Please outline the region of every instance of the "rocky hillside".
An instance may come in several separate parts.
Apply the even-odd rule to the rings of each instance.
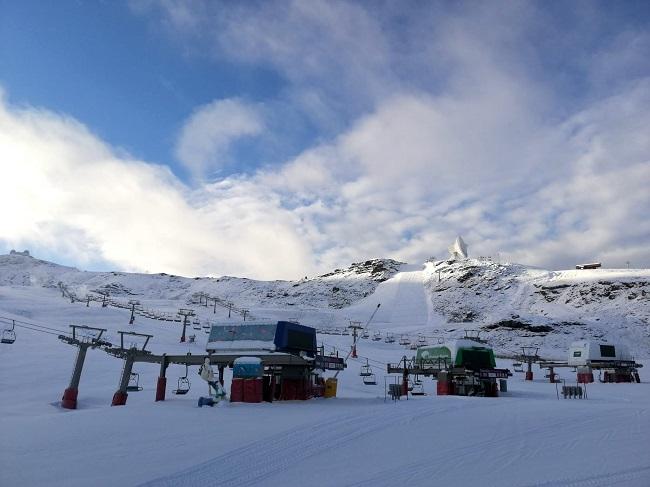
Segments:
[[[500,351],[517,351],[522,344],[540,344],[546,349],[565,349],[570,341],[584,338],[626,343],[641,356],[650,356],[650,270],[620,270],[612,269],[549,271],[516,264],[501,264],[486,260],[434,261],[421,266],[410,266],[393,260],[379,259],[357,263],[320,276],[293,281],[262,281],[228,276],[217,278],[189,278],[164,274],[147,275],[118,272],[87,272],[54,264],[25,255],[0,255],[0,286],[33,286],[58,289],[61,282],[77,299],[108,293],[117,306],[125,306],[129,299],[138,299],[151,310],[165,308],[166,312],[194,303],[207,295],[223,304],[231,301],[238,312],[249,309],[253,317],[278,316],[288,313],[292,316],[308,316],[310,323],[316,325],[345,326],[349,319],[365,321],[381,302],[381,307],[372,325],[376,328],[397,333],[462,335],[464,329],[477,329]]]
[[[244,278],[226,276],[218,278],[189,278],[165,274],[144,274],[117,272],[87,272],[37,259],[28,255],[12,254],[0,256],[0,285],[23,286],[34,286],[57,288],[61,282],[73,293],[81,298],[89,293],[106,292],[115,298],[140,297],[152,299],[185,300],[190,301],[200,292],[248,307],[298,307],[342,308],[373,293],[378,284],[391,278],[403,263],[388,259],[377,259],[353,264],[346,268],[336,270],[321,276],[294,281],[260,281]]]
[[[517,348],[522,343],[543,344],[548,347],[555,343],[560,347],[566,346],[567,339],[592,339],[616,341],[622,337],[638,350],[650,350],[650,270],[611,270],[607,269],[564,271],[547,271],[514,264],[503,264],[469,259],[462,261],[440,261],[433,264],[430,276],[425,285],[430,292],[433,309],[452,326],[479,328],[492,343],[501,348]]]

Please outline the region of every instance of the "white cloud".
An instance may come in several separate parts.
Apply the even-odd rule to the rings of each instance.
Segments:
[[[182,127],[175,149],[177,158],[197,177],[204,176],[208,173],[217,173],[225,166],[232,162],[229,157],[229,150],[232,144],[243,137],[258,135],[263,131],[264,125],[260,112],[257,108],[238,99],[225,99],[214,101],[195,110]]]
[[[602,45],[594,51],[572,45],[574,37],[549,24],[531,4],[512,3],[501,12],[489,7],[443,11],[436,7],[404,9],[385,4],[379,13],[345,2],[305,2],[217,5],[199,1],[200,13],[167,0],[160,3],[168,27],[183,35],[208,41],[213,55],[274,68],[288,84],[271,104],[292,101],[335,134],[312,144],[284,163],[273,167],[260,160],[261,169],[204,183],[201,178],[229,169],[234,146],[243,138],[275,133],[263,108],[237,99],[219,100],[197,109],[181,130],[175,152],[199,180],[193,190],[184,186],[165,168],[121,157],[79,123],[39,109],[18,110],[2,104],[0,139],[3,173],[10,176],[0,181],[0,203],[15,210],[0,224],[0,239],[21,248],[40,241],[84,257],[96,252],[119,267],[191,274],[226,273],[263,277],[300,277],[374,256],[418,262],[434,254],[441,258],[457,233],[463,234],[472,255],[503,255],[509,259],[555,268],[598,259],[610,266],[650,266],[650,131],[650,79],[643,65],[647,35],[623,32],[608,45],[592,32]],[[542,60],[536,43],[549,42],[559,58]],[[593,53],[589,66],[571,62],[572,54]],[[555,93],[580,80],[586,93]],[[564,69],[556,69],[557,80],[544,70],[555,61]],[[343,112],[349,120],[342,125],[333,121]]]
[[[191,190],[180,183],[167,168],[120,156],[77,121],[46,111],[32,108],[16,109],[0,101],[0,206],[2,213],[0,224],[0,240],[9,248],[40,248],[80,264],[101,260],[121,269],[159,271],[188,275],[242,274],[251,276],[272,278],[300,276],[312,268],[311,251],[300,235],[295,217],[281,208],[274,196],[261,193],[244,181],[224,182]]]

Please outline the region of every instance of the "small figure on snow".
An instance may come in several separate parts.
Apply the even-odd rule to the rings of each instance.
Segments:
[[[211,367],[210,359],[205,357],[204,364],[199,367],[198,375],[209,384],[209,392],[210,398],[199,398],[199,404],[200,408],[203,404],[210,405],[214,405],[209,402],[218,402],[226,396],[226,393],[219,381],[215,379],[214,373]]]

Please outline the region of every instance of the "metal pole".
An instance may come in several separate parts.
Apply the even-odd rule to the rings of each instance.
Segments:
[[[111,406],[118,406],[125,405],[128,397],[127,389],[132,370],[134,360],[133,356],[130,352],[126,357],[123,372],[122,374],[118,391],[114,394]]]
[[[69,386],[64,392],[61,404],[63,408],[70,409],[76,409],[77,405],[78,388],[87,350],[90,345],[91,344],[81,343],[79,345],[79,349]]]
[[[165,401],[166,385],[167,380],[166,376],[167,362],[167,358],[166,354],[162,354],[161,359],[160,372],[157,381],[155,401]]]
[[[79,389],[78,388],[82,371],[86,356],[87,350],[90,344],[83,343],[79,345],[79,349],[75,366],[71,380],[69,388]]]
[[[183,327],[182,334],[180,341],[181,342],[185,342],[186,340],[186,329],[188,317],[188,315],[184,315]]]

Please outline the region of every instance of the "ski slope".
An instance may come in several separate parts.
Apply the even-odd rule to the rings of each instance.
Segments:
[[[388,280],[379,284],[372,295],[363,299],[346,309],[345,312],[364,323],[373,312],[377,304],[381,302],[381,307],[372,321],[371,329],[388,330],[398,333],[428,333],[445,321],[442,317],[434,312],[432,308],[432,298],[425,285],[431,277],[431,264],[419,265],[412,265],[404,264],[394,276]]]
[[[527,383],[519,373],[509,380],[509,391],[498,398],[435,396],[435,381],[424,380],[426,396],[393,402],[384,399],[384,383],[400,379],[385,374],[385,365],[411,352],[395,344],[360,340],[359,355],[339,377],[338,398],[256,404],[222,403],[216,408],[196,408],[196,400],[207,391],[195,371],[190,369],[191,390],[185,397],[170,394],[184,368],[176,366],[168,369],[167,401],[154,403],[157,365],[137,364],[143,391],[130,393],[125,407],[110,407],[123,363],[99,350],[89,350],[80,386],[78,411],[61,410],[58,403],[69,379],[76,349],[63,343],[53,335],[19,327],[15,344],[0,346],[0,432],[0,486],[111,486],[115,485],[244,486],[437,485],[460,486],[479,483],[488,486],[621,486],[646,487],[650,484],[650,455],[646,452],[650,431],[650,387],[645,369],[641,369],[642,384],[590,384],[588,400],[557,400],[555,385],[547,383],[537,368],[535,381]],[[53,330],[65,330],[70,323],[108,328],[107,338],[115,341],[119,329],[154,334],[150,349],[158,353],[202,352],[207,335],[199,333],[195,344],[178,344],[179,326],[137,316],[134,326],[128,325],[129,311],[68,302],[56,289],[27,286],[0,286],[0,315],[49,326]],[[424,280],[421,270],[407,268],[404,274],[377,286],[399,306],[409,302],[419,309],[399,326],[416,326],[427,314],[419,296],[407,297]],[[319,335],[319,340],[328,350],[349,351],[350,336]],[[377,386],[365,386],[357,373],[367,357],[377,376]],[[571,382],[575,375],[564,368],[559,373]],[[175,301],[157,300],[158,305],[173,308]],[[198,312],[209,317],[213,310],[197,308]]]

